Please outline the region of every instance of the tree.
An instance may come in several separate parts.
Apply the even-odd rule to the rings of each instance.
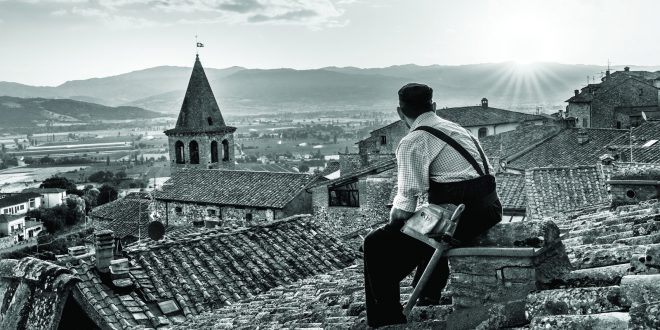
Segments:
[[[76,184],[64,177],[54,176],[43,181],[41,185],[40,184],[40,188],[58,188],[67,190],[67,191],[71,190],[75,190],[77,189]]]
[[[65,216],[65,224],[69,226],[74,225],[84,219],[85,215],[85,201],[81,197],[74,195],[69,195],[66,199],[64,204],[66,205],[67,209]]]
[[[305,173],[309,172],[309,168],[310,169],[308,165],[303,163],[301,163],[298,168],[300,173]]]
[[[102,183],[111,181],[114,177],[114,173],[110,171],[99,171],[94,173],[89,176],[88,180],[92,182]]]
[[[106,156],[106,166],[110,166],[110,160],[109,156]]]
[[[115,187],[112,186],[107,184],[105,184],[99,188],[99,194],[97,200],[97,205],[102,205],[110,202],[116,200],[118,196],[118,192]]]

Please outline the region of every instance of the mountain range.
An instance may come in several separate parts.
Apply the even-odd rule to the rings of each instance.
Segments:
[[[602,66],[590,65],[547,63],[520,64],[511,62],[453,66],[441,65],[422,66],[409,64],[379,68],[333,67],[308,70],[282,69],[251,69],[236,67],[222,69],[206,68],[206,73],[223,112],[231,114],[264,112],[347,109],[387,110],[397,105],[396,91],[404,84],[410,82],[424,82],[434,88],[434,97],[439,107],[474,105],[479,104],[482,97],[487,97],[491,106],[509,109],[532,109],[539,105],[548,108],[564,107],[564,101],[573,95],[573,90],[583,87],[587,82],[598,82],[606,69]],[[109,77],[70,81],[54,87],[31,86],[10,82],[0,82],[0,95],[34,98],[66,98],[112,106],[132,106],[170,114],[178,114],[191,71],[189,67],[160,66]],[[641,67],[631,66],[631,70],[657,71],[660,67]]]
[[[113,120],[142,119],[162,117],[162,113],[154,112],[131,106],[125,106],[113,107],[75,100],[67,99],[24,98],[5,96],[0,96],[0,127],[24,127],[33,126],[35,122],[43,123],[49,120],[56,122],[67,122],[71,123],[82,122],[89,122],[95,120]]]

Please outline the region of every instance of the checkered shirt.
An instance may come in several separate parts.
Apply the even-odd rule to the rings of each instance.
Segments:
[[[471,138],[469,131],[457,124],[443,119],[431,112],[427,112],[417,117],[410,127],[410,131],[399,143],[396,152],[398,171],[397,193],[393,202],[393,207],[410,212],[414,212],[417,206],[418,198],[428,192],[430,179],[436,182],[454,182],[466,180],[480,176],[475,170],[453,147],[449,146],[443,141],[427,132],[413,130],[420,126],[429,126],[441,131],[454,139],[472,155],[483,170],[483,164],[479,152]],[[492,166],[488,164],[490,170],[492,173]]]

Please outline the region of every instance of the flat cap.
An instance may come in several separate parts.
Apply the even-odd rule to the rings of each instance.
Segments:
[[[432,102],[433,92],[432,88],[424,84],[416,83],[409,83],[400,88],[398,92],[399,97],[399,101],[416,108],[427,108],[432,107]]]

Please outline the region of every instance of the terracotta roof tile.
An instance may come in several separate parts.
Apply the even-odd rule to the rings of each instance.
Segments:
[[[255,207],[282,208],[294,198],[314,180],[314,176],[298,173],[268,172],[237,171],[229,170],[209,170],[187,169],[176,172],[162,187],[162,191],[154,192],[155,199],[178,201]]]
[[[116,237],[122,238],[131,235],[137,238],[144,238],[148,237],[148,225],[151,220],[150,214],[152,210],[149,205],[153,202],[149,199],[127,198],[116,200],[100,206],[93,209],[90,215],[94,218],[95,224],[99,228],[112,230]]]
[[[481,106],[468,106],[466,107],[459,107],[440,109],[436,110],[436,114],[442,118],[456,123],[462,126],[479,126],[509,123],[517,123],[527,121],[546,120],[543,116],[529,114],[513,111],[490,107],[484,108]]]
[[[0,329],[56,329],[60,321],[64,306],[75,283],[79,281],[70,270],[55,264],[30,257],[19,260],[7,259],[0,260],[0,296],[2,300],[0,304]]]
[[[602,173],[596,165],[590,166],[535,168],[527,170],[525,176],[525,190],[527,197],[527,215],[536,218],[554,215],[564,211],[568,211],[608,201],[607,191]]]
[[[660,163],[660,121],[647,121],[638,127],[632,129],[633,141],[633,162],[652,163]],[[608,144],[608,148],[620,152],[621,158],[620,160],[630,162],[630,134],[623,134],[609,143]],[[649,146],[643,146],[652,143],[652,139],[658,141]]]
[[[520,125],[517,129],[484,137],[479,140],[482,146],[486,155],[491,159],[496,158],[503,158],[517,154],[554,135],[558,134],[560,129],[556,126],[538,125]]]
[[[513,157],[509,157],[507,167],[518,169],[526,169],[538,167],[571,166],[591,165],[596,163],[603,154],[608,153],[606,146],[619,137],[626,134],[626,130],[609,129],[579,128],[571,128],[563,130],[556,135],[546,140],[527,151]],[[584,132],[589,139],[582,144],[578,143],[578,135]]]
[[[526,209],[526,195],[524,190],[525,186],[525,176],[520,174],[500,173],[495,174],[497,191],[504,209]]]

